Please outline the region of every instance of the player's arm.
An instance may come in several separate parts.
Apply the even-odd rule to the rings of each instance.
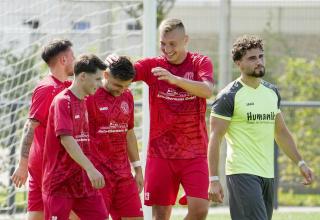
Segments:
[[[127,140],[127,144],[128,156],[131,163],[135,171],[135,179],[140,193],[142,191],[143,187],[143,176],[142,169],[139,156],[137,141],[137,139],[136,137],[133,129],[129,129],[131,130],[128,130],[126,138]]]
[[[203,98],[209,98],[212,96],[213,92],[213,83],[208,81],[197,81],[191,80],[181,77],[174,75],[167,70],[161,67],[157,67],[152,69],[152,72],[157,78],[158,76],[158,80],[164,80],[171,84],[175,85],[196,96]]]
[[[19,163],[11,178],[13,182],[16,186],[20,188],[26,182],[28,175],[28,161],[30,149],[33,141],[35,128],[39,125],[38,121],[32,119],[28,119],[25,124],[24,126],[20,147],[20,154]]]
[[[64,147],[67,152],[73,160],[81,166],[86,172],[90,180],[93,187],[99,189],[104,187],[105,183],[103,175],[97,170],[89,159],[85,155],[76,141],[72,136],[68,135],[61,135],[60,137],[61,143]]]
[[[275,139],[278,145],[283,151],[295,164],[299,164],[300,172],[301,174],[304,178],[304,184],[307,185],[311,184],[314,178],[313,172],[311,170],[302,159],[302,157],[298,151],[296,144],[291,134],[284,121],[283,117],[281,113],[278,113],[275,120]]]
[[[161,67],[154,67],[156,68],[152,68],[151,73],[159,79],[157,80],[164,80],[183,89],[193,95],[203,98],[209,98],[212,96],[213,92],[213,83],[208,81],[196,81],[187,79],[182,77],[176,76],[171,73],[167,70]],[[119,59],[119,56],[115,55],[116,54],[112,54],[107,57],[105,61],[108,66]],[[144,69],[140,70],[137,65],[135,65],[135,68],[138,73],[141,72],[149,72]]]
[[[208,147],[208,156],[209,170],[210,180],[209,199],[215,202],[217,202],[222,203],[223,201],[224,196],[222,187],[218,178],[217,178],[219,175],[218,171],[219,167],[219,159],[221,142],[222,142],[224,135],[225,135],[230,123],[230,121],[212,116],[210,118],[210,133]]]

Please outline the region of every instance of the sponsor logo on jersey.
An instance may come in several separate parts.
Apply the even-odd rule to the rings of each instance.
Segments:
[[[89,135],[86,131],[86,133],[82,132],[83,133],[74,136],[75,140],[78,142],[85,142],[89,141]]]
[[[102,111],[107,111],[108,109],[107,105],[106,107],[100,107],[99,110]]]
[[[188,93],[184,91],[180,92],[181,91],[176,91],[176,90],[172,88],[168,88],[166,92],[159,91],[159,92],[157,96],[158,98],[162,98],[167,100],[180,101],[191,100],[196,99],[196,96],[191,95]]]
[[[96,132],[101,134],[106,133],[124,133],[128,131],[128,124],[126,123],[119,123],[115,121],[110,121],[110,122],[109,126],[103,126],[99,127],[98,131]]]
[[[247,114],[247,118],[248,122],[257,121],[273,121],[275,120],[275,116],[276,116],[274,112],[272,112],[265,114],[255,114],[251,112],[248,112]]]
[[[80,118],[80,115],[74,115],[76,116],[73,118],[78,119]]]

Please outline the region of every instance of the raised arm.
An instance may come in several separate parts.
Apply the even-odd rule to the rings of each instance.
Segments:
[[[208,81],[197,81],[191,80],[174,75],[167,70],[161,67],[157,67],[152,69],[152,73],[159,78],[157,79],[160,80],[164,80],[171,84],[175,85],[185,90],[191,94],[203,98],[209,98],[212,96],[213,92],[213,83],[212,83]]]

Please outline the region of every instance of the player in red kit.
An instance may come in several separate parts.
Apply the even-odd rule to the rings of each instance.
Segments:
[[[17,187],[21,187],[26,182],[28,175],[28,170],[30,172],[28,198],[28,220],[43,220],[43,207],[41,183],[43,150],[44,144],[44,140],[49,109],[51,103],[54,97],[60,92],[72,84],[67,80],[69,76],[73,75],[73,65],[74,57],[72,49],[71,50],[72,44],[69,40],[53,40],[43,47],[42,54],[41,53],[42,58],[47,64],[49,68],[49,75],[39,82],[33,92],[29,115],[28,119],[25,124],[21,144],[21,150],[19,164],[12,176],[12,180]]]
[[[172,207],[175,203],[180,183],[183,187],[187,197],[188,213],[185,219],[201,220],[206,218],[208,207],[208,191],[209,181],[207,157],[207,149],[208,139],[205,120],[206,106],[206,98],[211,97],[213,90],[213,66],[209,58],[196,53],[188,52],[186,48],[188,40],[183,23],[178,19],[166,19],[159,25],[160,37],[160,49],[164,55],[153,58],[145,58],[135,63],[136,76],[135,80],[141,80],[147,83],[149,87],[150,119],[150,134],[145,179],[145,204],[153,207],[154,220],[166,220],[170,218]],[[110,56],[105,60],[109,64],[116,60],[116,56]]]
[[[135,75],[134,67],[130,61],[124,57],[120,57],[116,62],[112,63],[104,74],[103,86],[97,90],[95,94],[87,98],[87,104],[90,128],[90,136],[95,144],[101,165],[100,168],[105,175],[108,185],[101,190],[107,209],[114,220],[128,219],[133,220],[139,220],[143,219],[142,207],[139,195],[143,188],[143,177],[139,157],[136,137],[134,131],[134,103],[132,95],[128,87],[131,83]],[[129,159],[135,170],[135,177],[132,177]]]
[[[106,65],[99,58],[94,55],[82,55],[76,61],[74,65],[74,72],[75,76],[73,84],[55,97],[50,107],[45,142],[43,164],[43,195],[45,218],[47,220],[56,219],[67,220],[72,209],[80,219],[87,220],[93,219],[98,220],[106,219],[107,214],[102,197],[97,189],[103,188],[105,184],[103,175],[98,171],[90,160],[93,159],[93,154],[90,146],[88,116],[86,105],[84,99],[86,95],[94,94],[96,90],[101,84],[102,75],[101,70],[106,70]]]

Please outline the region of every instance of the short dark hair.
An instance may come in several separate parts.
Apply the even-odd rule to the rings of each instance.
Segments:
[[[83,72],[90,74],[95,74],[99,68],[100,71],[101,70],[106,70],[107,66],[100,58],[93,54],[81,54],[76,60],[74,66],[74,72],[75,76],[76,76]]]
[[[162,21],[159,26],[160,33],[167,33],[172,31],[176,29],[179,29],[185,32],[185,28],[183,23],[180,19],[174,18],[170,18]]]
[[[135,70],[132,63],[128,58],[124,56],[120,56],[118,60],[112,63],[109,67],[110,72],[114,78],[124,81],[130,80],[134,78],[135,76]]]
[[[72,47],[72,43],[68,40],[64,39],[55,39],[51,41],[46,45],[42,48],[42,51],[41,56],[44,61],[48,64],[49,64],[50,60],[56,56],[60,53],[65,51]]]
[[[238,38],[237,38],[233,45],[232,51],[232,55],[233,61],[236,61],[241,60],[248,50],[253,49],[259,48],[260,49],[263,51],[263,43],[262,39],[256,36],[252,35],[244,35]]]

